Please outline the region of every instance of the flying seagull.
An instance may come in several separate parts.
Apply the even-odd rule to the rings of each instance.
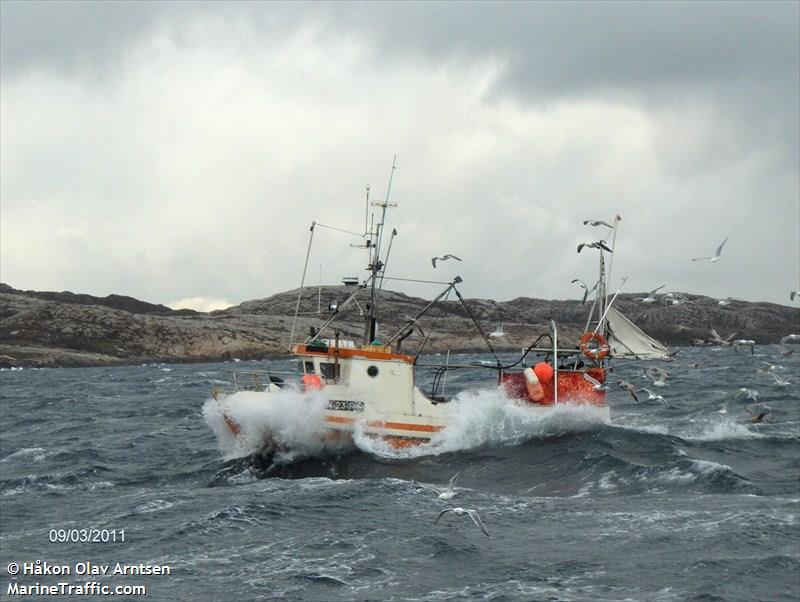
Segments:
[[[652,393],[648,388],[642,388],[637,391],[643,391],[647,393],[649,397],[648,397],[647,401],[653,400],[657,401],[663,404],[665,408],[670,409],[668,404],[663,396]]]
[[[601,240],[596,242],[590,243],[583,243],[579,244],[577,248],[577,252],[580,253],[583,247],[594,248],[604,250],[610,253],[614,252],[606,245],[605,241]]]
[[[733,341],[734,350],[738,353],[738,346],[749,346],[750,348],[751,354],[754,354],[755,343],[756,344],[755,340],[749,339],[738,339]]]
[[[785,336],[780,339],[780,346],[784,346],[789,343],[800,343],[800,334],[790,334]]]
[[[452,498],[456,495],[455,486],[456,481],[459,479],[463,472],[464,471],[458,471],[450,480],[447,488],[441,488],[434,486],[421,483],[415,483],[424,488],[431,490],[438,494],[439,499],[447,500]]]
[[[783,387],[787,386],[791,384],[789,380],[784,378],[779,375],[775,373],[769,373],[775,382],[775,386]]]
[[[587,373],[583,371],[583,378],[587,381],[593,385],[593,391],[606,391],[608,387]]]
[[[449,259],[454,259],[458,261],[462,261],[460,258],[454,255],[450,254],[444,254],[446,255],[431,258],[431,261],[434,268],[436,268],[436,264],[437,260],[441,261],[445,261]]]
[[[787,346],[791,343],[800,343],[800,335],[796,334],[790,334],[781,338],[778,345],[773,345],[780,354],[784,356],[788,356],[792,354],[795,350],[791,347]]]
[[[767,412],[763,412],[756,413],[749,409],[750,408],[744,407],[745,411],[751,416],[750,422],[755,423],[759,423],[763,422],[764,418],[768,416]]]
[[[639,398],[636,394],[636,390],[635,386],[628,382],[623,380],[619,380],[621,381],[617,381],[617,385],[622,389],[628,391],[635,401],[639,402]]]
[[[645,374],[652,382],[654,386],[662,387],[666,385],[666,378],[668,378],[669,374],[667,371],[662,368],[658,367],[650,367],[646,369]]]
[[[727,237],[718,247],[716,251],[714,256],[710,257],[702,257],[692,258],[692,261],[696,261],[707,260],[711,263],[715,263],[721,259],[721,254],[722,250],[728,239]]]
[[[759,396],[759,392],[756,390],[745,388],[740,388],[734,393],[733,398],[735,400],[741,398],[742,396],[755,402],[758,402]]]
[[[761,367],[756,367],[756,371],[762,374],[768,374],[773,372],[777,369],[776,365],[767,362],[761,361],[765,365]]]
[[[584,290],[584,296],[583,294],[582,304],[585,304],[589,293],[593,292],[597,287],[598,283],[596,282],[592,288],[588,289],[587,285],[580,279],[576,278],[571,281],[571,283],[578,283]]]
[[[495,331],[493,332],[487,333],[487,336],[491,338],[496,338],[500,337],[505,336],[505,334],[503,330],[503,322],[498,322],[496,325]]]
[[[407,314],[403,314],[402,319],[406,322],[411,326],[411,330],[413,331],[413,327],[416,326],[421,336],[426,336],[424,331],[419,323],[418,318],[415,318]]]
[[[606,222],[601,220],[584,220],[583,223],[585,225],[589,225],[594,227],[599,226],[604,226],[610,228],[614,228]]]
[[[706,340],[712,344],[722,346],[730,346],[734,337],[739,333],[736,332],[732,333],[727,336],[724,340],[714,328],[710,328],[710,332],[713,338]]]
[[[450,508],[441,511],[434,522],[436,525],[445,513],[452,512],[459,516],[463,516],[467,515],[471,518],[475,525],[479,527],[484,534],[488,537],[490,536],[486,528],[476,510],[472,509],[465,509],[458,507]]]
[[[655,293],[666,285],[662,285],[649,292],[646,297],[637,299],[645,303],[651,303],[656,301]]]

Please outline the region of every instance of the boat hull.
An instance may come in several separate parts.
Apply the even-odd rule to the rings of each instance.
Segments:
[[[452,423],[452,417],[447,411],[447,403],[435,404],[436,414],[419,413],[415,415],[407,414],[381,414],[370,410],[370,404],[358,402],[355,407],[365,408],[365,411],[338,410],[330,409],[330,405],[339,406],[341,401],[329,402],[329,409],[323,411],[321,416],[323,436],[327,442],[349,444],[357,437],[366,437],[381,441],[390,448],[402,449],[430,443]],[[225,426],[234,437],[241,438],[246,436],[242,415],[237,409],[244,402],[252,409],[254,402],[266,408],[275,401],[276,393],[266,391],[258,393],[239,392],[217,397]],[[520,399],[509,399],[508,403],[520,409],[532,419],[543,420],[572,408],[581,408],[592,416],[593,420],[605,423],[611,422],[608,406],[583,403],[536,404]],[[276,438],[267,427],[256,435],[259,440],[272,446]]]

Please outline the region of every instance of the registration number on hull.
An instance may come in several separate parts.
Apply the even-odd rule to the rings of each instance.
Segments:
[[[362,412],[364,411],[364,402],[358,401],[330,400],[328,403],[328,409],[331,410],[343,411]]]

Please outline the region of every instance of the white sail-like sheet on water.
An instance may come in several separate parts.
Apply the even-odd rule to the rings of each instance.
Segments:
[[[610,307],[606,316],[606,320],[608,335],[608,342],[612,356],[621,357],[635,357],[639,359],[664,360],[670,359],[669,350],[660,343],[645,333],[626,317],[612,306]]]

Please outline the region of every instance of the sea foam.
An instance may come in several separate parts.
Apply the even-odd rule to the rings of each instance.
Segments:
[[[366,436],[362,428],[355,428],[354,441],[361,450],[382,457],[414,457],[440,454],[488,446],[513,446],[535,438],[555,436],[589,430],[604,422],[603,413],[590,406],[561,405],[553,407],[546,416],[532,413],[529,406],[522,405],[507,397],[503,389],[499,388],[462,392],[447,404],[448,426],[433,436],[429,443],[398,450],[388,446],[385,442]]]

